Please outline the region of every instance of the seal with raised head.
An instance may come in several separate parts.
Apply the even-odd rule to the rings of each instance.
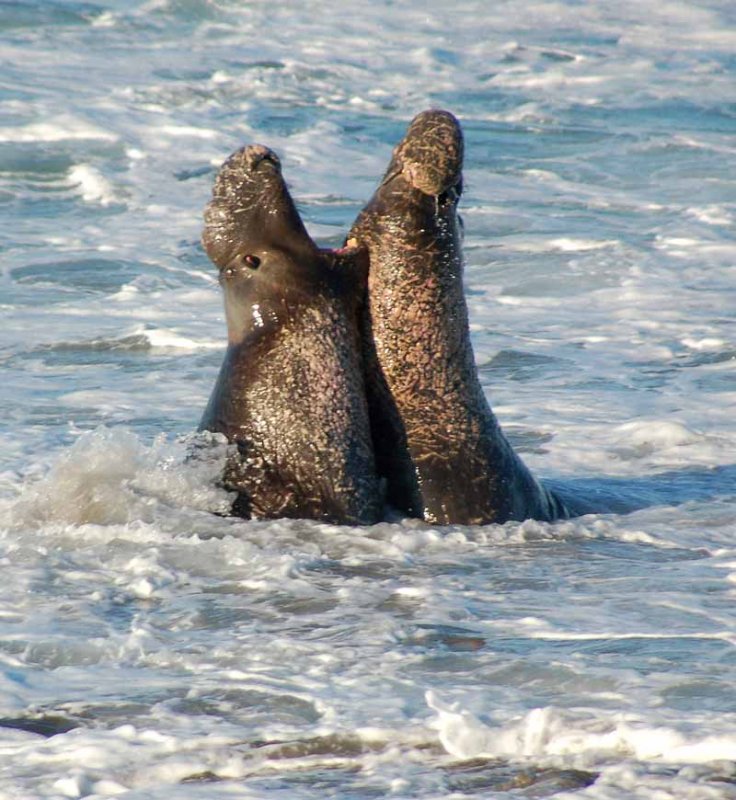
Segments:
[[[355,221],[347,240],[367,247],[370,261],[364,322],[367,386],[378,469],[387,478],[388,501],[402,511],[435,524],[478,524],[530,518],[549,520],[569,516],[561,501],[534,478],[504,436],[486,399],[478,377],[470,339],[467,307],[463,289],[463,264],[457,204],[462,191],[463,138],[459,122],[448,111],[430,110],[416,116],[396,149],[381,184]]]
[[[307,233],[283,179],[278,157],[265,146],[253,145],[236,151],[222,166],[216,178],[212,198],[205,211],[204,248],[219,270],[219,282],[223,287],[229,346],[199,429],[222,433],[238,447],[225,465],[224,487],[239,493],[232,510],[240,516],[258,518],[297,517],[340,523],[374,523],[380,518],[382,507],[373,453],[364,384],[358,316],[365,290],[367,256],[358,247],[335,251],[319,249]]]

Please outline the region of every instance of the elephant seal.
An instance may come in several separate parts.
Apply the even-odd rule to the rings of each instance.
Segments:
[[[225,466],[224,487],[239,492],[232,511],[246,518],[307,518],[334,523],[369,524],[380,519],[382,507],[373,453],[364,384],[358,316],[365,290],[367,255],[357,247],[335,251],[319,249],[307,233],[283,179],[278,157],[265,146],[253,145],[238,150],[222,166],[215,180],[212,199],[206,209],[202,242],[209,257],[219,269],[219,281],[223,289],[229,346],[199,429],[223,433],[237,448]]]
[[[504,436],[487,401],[478,378],[469,334],[468,313],[463,290],[461,240],[457,206],[462,190],[463,137],[459,123],[448,111],[428,110],[415,117],[402,141],[397,145],[382,182],[353,225],[347,240],[365,246],[369,252],[368,296],[364,314],[364,338],[368,395],[379,472],[387,478],[389,503],[401,510],[435,524],[483,524],[530,518],[549,520],[569,516],[561,501],[536,481]]]

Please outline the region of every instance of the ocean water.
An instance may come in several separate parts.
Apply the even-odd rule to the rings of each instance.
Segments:
[[[0,797],[219,800],[223,798],[547,798],[694,800],[736,798],[736,7],[730,0],[363,2],[192,0],[12,0],[0,4],[0,724]],[[466,132],[466,280],[476,358],[486,391],[505,430],[534,471],[564,492],[593,500],[599,513],[566,522],[435,528],[407,519],[359,529],[296,521],[248,522],[219,516],[230,500],[215,482],[225,451],[218,441],[198,441],[208,458],[185,459],[222,358],[226,330],[215,273],[200,247],[201,216],[218,165],[241,144],[259,142],[276,149],[310,231],[324,246],[337,246],[376,183],[412,115],[432,105],[454,111]]]

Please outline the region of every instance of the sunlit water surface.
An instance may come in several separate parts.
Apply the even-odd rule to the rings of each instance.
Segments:
[[[0,244],[0,411],[0,790],[3,798],[125,797],[131,800],[247,798],[679,798],[736,798],[736,385],[735,100],[736,7],[729,1],[550,2],[294,3],[185,0],[11,2],[0,4]],[[276,149],[312,235],[335,247],[373,189],[410,117],[428,106],[448,107],[463,121],[467,142],[466,189],[462,203],[473,341],[482,380],[501,422],[531,468],[567,493],[592,499],[601,513],[563,523],[435,529],[409,520],[351,529],[300,522],[246,522],[217,515],[229,502],[216,483],[223,447],[208,461],[184,461],[222,357],[225,335],[219,287],[197,240],[216,165],[242,143],[261,142]]]

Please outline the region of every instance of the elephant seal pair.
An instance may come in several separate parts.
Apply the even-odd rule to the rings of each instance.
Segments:
[[[223,433],[239,447],[226,469],[224,484],[239,492],[234,513],[256,517],[295,516],[343,522],[373,523],[381,517],[380,478],[385,480],[388,502],[403,512],[436,524],[479,524],[531,517],[547,521],[569,515],[560,500],[537,482],[506,440],[485,398],[474,363],[462,282],[462,260],[457,204],[462,191],[463,138],[458,121],[448,112],[433,110],[418,115],[397,147],[381,184],[352,227],[344,251],[319,250],[307,234],[283,182],[276,155],[258,145],[234,153],[218,173],[202,239],[208,254],[220,270],[230,339],[223,367],[199,428]],[[369,263],[365,304],[361,303],[365,285],[366,254]]]

